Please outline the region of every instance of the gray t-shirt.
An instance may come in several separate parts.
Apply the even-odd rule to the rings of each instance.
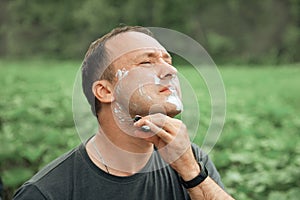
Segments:
[[[145,199],[154,200],[167,200],[169,199],[176,200],[190,199],[186,189],[181,185],[179,176],[170,166],[165,164],[159,154],[155,151],[149,161],[141,172],[128,177],[120,177],[108,174],[97,167],[90,159],[86,151],[84,143],[53,161],[20,187],[15,194],[14,200],[28,200],[57,199],[90,200],[98,199],[116,200],[120,199],[125,200],[141,200]],[[214,165],[208,157],[202,152],[198,146],[192,144],[193,149],[196,159],[204,163],[212,179],[223,188],[224,188],[219,175]]]

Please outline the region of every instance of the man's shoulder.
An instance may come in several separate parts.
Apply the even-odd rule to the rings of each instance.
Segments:
[[[82,144],[77,147],[71,150],[60,156],[48,164],[39,171],[29,180],[21,186],[15,194],[14,199],[25,199],[29,196],[33,197],[37,197],[36,199],[43,198],[47,199],[47,194],[51,194],[51,192],[55,191],[60,192],[56,189],[61,188],[67,188],[67,186],[74,173],[74,163],[77,163],[81,156],[81,150],[85,146]]]
[[[77,147],[76,147],[60,156],[54,160],[52,161],[44,167],[31,178],[28,182],[28,183],[32,183],[37,182],[53,173],[59,173],[59,171],[61,171],[60,173],[62,173],[67,170],[71,167],[69,164],[71,162],[77,157],[79,152],[82,145],[81,145]]]

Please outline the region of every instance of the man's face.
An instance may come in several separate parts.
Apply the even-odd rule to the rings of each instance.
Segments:
[[[129,114],[132,119],[136,115],[145,116],[154,113],[162,113],[173,117],[174,116],[181,112],[182,108],[180,88],[177,76],[177,70],[173,67],[171,58],[167,51],[153,38],[145,34],[137,32],[126,32],[118,35],[107,41],[106,47],[116,72],[114,91],[115,100],[112,104],[114,112],[121,121],[125,113]]]

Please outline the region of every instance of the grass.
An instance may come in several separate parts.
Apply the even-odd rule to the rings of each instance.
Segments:
[[[240,66],[227,66],[220,68],[226,91],[227,101],[226,122],[221,135],[210,155],[219,170],[228,191],[237,199],[297,199],[300,194],[300,146],[299,129],[300,131],[299,104],[300,100],[299,85],[300,66],[295,64],[288,66],[258,66],[254,67]],[[71,107],[73,82],[81,62],[35,61],[2,61],[0,63],[0,82],[1,86],[0,95],[0,174],[5,184],[5,195],[8,199],[15,189],[44,165],[62,153],[75,146],[80,142],[74,127]],[[199,132],[193,141],[201,146],[210,119],[210,103],[209,94],[203,80],[195,75],[195,71],[191,68],[180,66],[179,70],[188,80],[194,90],[197,97],[200,109],[200,121]]]

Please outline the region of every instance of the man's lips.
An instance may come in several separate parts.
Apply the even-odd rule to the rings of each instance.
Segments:
[[[171,86],[166,86],[159,90],[160,93],[171,93],[170,89],[168,88]]]

